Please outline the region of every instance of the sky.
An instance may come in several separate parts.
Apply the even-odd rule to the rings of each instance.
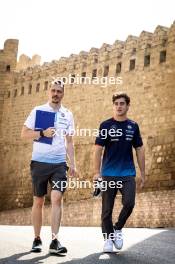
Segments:
[[[78,54],[81,50],[89,51],[91,47],[100,48],[103,43],[113,44],[117,39],[125,41],[128,35],[132,35],[139,36],[143,29],[153,33],[157,25],[161,25],[170,27],[175,19],[175,2],[172,0],[160,1],[146,0],[148,1],[138,0],[100,0],[11,0],[0,0],[0,49],[3,49],[4,41],[11,38],[19,39],[19,43],[18,58],[21,54],[25,54],[31,57],[35,54],[42,56],[42,62],[56,60],[63,56],[68,57],[73,53]]]

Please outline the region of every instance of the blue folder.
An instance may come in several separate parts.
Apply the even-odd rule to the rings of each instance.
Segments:
[[[56,113],[52,112],[49,112],[40,110],[36,110],[35,128],[35,131],[39,131],[44,130],[50,127],[54,127],[55,117]],[[53,138],[51,137],[41,137],[37,140],[33,140],[41,143],[50,144],[51,146]]]

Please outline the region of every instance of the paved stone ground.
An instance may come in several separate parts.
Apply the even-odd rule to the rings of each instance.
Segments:
[[[68,249],[68,253],[65,257],[57,256],[52,256],[48,254],[48,249],[50,242],[50,227],[46,226],[42,228],[43,251],[40,253],[30,253],[31,246],[33,238],[33,228],[30,226],[0,226],[0,263],[9,264],[22,263],[26,264],[33,263],[46,263],[53,264],[57,263],[76,264],[93,264],[116,263],[123,264],[121,263],[138,264],[152,264],[157,263],[162,264],[175,263],[175,229],[158,229],[136,228],[127,228],[123,230],[124,236],[125,237],[124,244],[122,251],[109,254],[102,253],[103,241],[100,228],[92,227],[61,227],[60,234],[60,240]]]

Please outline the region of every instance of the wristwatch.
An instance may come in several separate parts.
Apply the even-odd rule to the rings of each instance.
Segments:
[[[40,130],[40,137],[44,137],[44,133],[43,130]]]

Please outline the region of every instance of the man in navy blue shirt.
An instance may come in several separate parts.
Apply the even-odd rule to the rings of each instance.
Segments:
[[[140,188],[143,188],[145,176],[145,157],[143,144],[138,124],[135,122],[127,118],[127,114],[130,104],[130,99],[128,95],[124,93],[113,94],[112,100],[114,113],[113,117],[101,123],[99,130],[99,134],[95,142],[94,162],[95,170],[94,181],[102,177],[103,183],[107,181],[107,188],[102,191],[102,231],[105,241],[103,252],[113,252],[113,244],[116,249],[121,249],[123,245],[123,241],[122,230],[128,218],[131,214],[135,204],[135,193],[136,187],[135,180],[136,172],[133,157],[133,147],[136,151],[136,154],[141,176],[139,179]],[[122,201],[123,207],[119,215],[118,221],[113,226],[112,215],[115,198],[118,190],[122,193]]]

